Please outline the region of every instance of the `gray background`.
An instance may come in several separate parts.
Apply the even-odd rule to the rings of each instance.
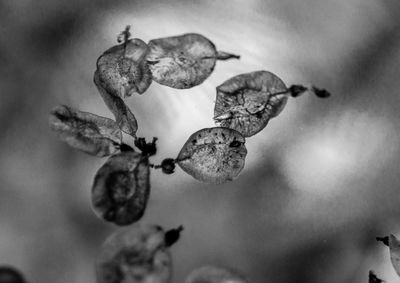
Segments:
[[[116,228],[97,219],[90,207],[90,190],[93,176],[104,160],[75,151],[57,139],[48,127],[48,111],[57,104],[65,104],[111,118],[92,81],[96,59],[103,51],[116,43],[116,35],[128,24],[132,25],[133,36],[145,40],[189,32],[200,33],[211,39],[219,49],[242,55],[241,61],[218,62],[215,71],[204,84],[189,90],[176,90],[153,83],[144,95],[126,99],[138,119],[140,136],[159,137],[159,153],[154,159],[155,164],[165,157],[175,157],[190,134],[201,128],[212,126],[215,87],[231,76],[262,69],[274,72],[287,83],[312,83],[329,89],[334,95],[328,101],[309,96],[290,100],[282,114],[271,121],[265,130],[247,141],[248,155],[246,167],[236,181],[220,186],[210,186],[197,182],[180,170],[170,177],[152,171],[152,194],[143,222],[160,224],[167,228],[184,224],[185,230],[182,239],[172,250],[174,259],[174,282],[181,282],[193,268],[207,263],[235,268],[245,274],[254,282],[328,282],[367,282],[368,269],[373,269],[389,283],[399,281],[388,258],[388,250],[374,241],[374,236],[393,233],[400,237],[399,146],[400,5],[398,0],[296,1],[283,0],[169,1],[59,1],[1,0],[0,8],[0,263],[13,265],[22,270],[30,282],[45,283],[95,282],[93,263],[102,241]]]

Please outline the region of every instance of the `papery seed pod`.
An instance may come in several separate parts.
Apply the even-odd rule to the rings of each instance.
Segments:
[[[227,269],[218,267],[210,266],[203,266],[205,267],[198,268],[192,271],[186,279],[184,283],[249,283],[248,279],[234,271]]]
[[[232,180],[240,173],[244,166],[247,153],[244,137],[238,132],[231,129],[219,127],[202,129],[191,135],[182,148],[176,160],[179,166],[186,172],[198,180],[209,183],[219,184]]]
[[[286,104],[288,97],[288,91],[282,80],[270,72],[264,71],[257,71],[236,76],[226,81],[217,88],[217,92],[214,113],[214,118],[217,125],[230,128],[236,130],[246,137],[252,136],[265,128],[271,118],[276,117],[283,109]]]
[[[121,130],[126,133],[132,136],[132,137],[136,137],[136,134],[138,127],[137,121],[134,115],[129,108],[122,99],[118,96],[113,95],[107,92],[106,87],[99,77],[98,71],[95,71],[94,78],[94,82],[98,90],[106,105],[114,115],[117,123]]]
[[[104,87],[109,94],[122,98],[129,96],[136,93],[141,94],[145,92],[150,85],[152,81],[151,73],[148,65],[145,59],[146,55],[149,50],[147,45],[141,39],[131,39],[122,44],[111,47],[100,56],[97,61],[97,69],[100,81],[104,84]]]
[[[159,225],[146,225],[137,223],[127,229],[115,233],[106,240],[102,246],[101,252],[96,263],[97,283],[169,283],[172,273],[171,267],[172,261],[170,253],[165,243],[165,232]]]
[[[202,83],[212,73],[217,59],[222,60],[226,60],[232,58],[239,58],[239,56],[224,52],[218,52],[212,42],[200,34],[190,33],[178,36],[168,37],[151,40],[148,44],[150,51],[147,55],[147,60],[149,64],[153,79],[160,84],[179,89],[185,89],[193,87]]]
[[[397,274],[400,276],[400,242],[395,236],[391,234],[389,237],[389,242],[390,256],[391,262]]]
[[[60,105],[53,109],[50,114],[49,121],[51,129],[55,131],[62,140],[72,147],[83,151],[89,154],[101,157],[113,154],[118,151],[122,138],[121,132],[117,125],[113,120],[87,112],[80,111],[64,105]]]
[[[142,217],[145,211],[150,191],[150,185],[149,176],[150,172],[148,158],[139,153],[131,151],[127,151],[111,156],[104,165],[100,168],[96,174],[92,188],[92,207],[98,217],[107,221],[115,223],[117,225],[128,225],[137,221]]]
[[[0,282],[3,283],[24,283],[26,282],[23,276],[18,270],[13,267],[9,266],[0,266]]]

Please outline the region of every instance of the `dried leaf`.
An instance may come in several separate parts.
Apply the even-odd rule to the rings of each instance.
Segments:
[[[239,131],[244,137],[249,137],[254,135],[266,127],[270,119],[277,116],[283,109],[286,104],[288,95],[286,87],[282,80],[272,73],[265,71],[257,71],[236,76],[226,81],[218,87],[214,112],[214,118],[217,125],[230,128]]]
[[[97,69],[100,81],[104,83],[104,87],[109,94],[122,98],[129,96],[136,93],[141,94],[145,92],[151,84],[152,80],[150,69],[145,59],[146,55],[149,50],[147,45],[141,39],[130,39],[126,43],[114,46],[103,53],[97,60]]]
[[[105,241],[96,264],[97,283],[123,283],[127,282],[132,283],[169,283],[171,276],[171,269],[172,261],[170,253],[165,244],[165,232],[159,225],[150,225],[136,224],[125,230],[116,232]]]
[[[246,278],[234,271],[223,268],[211,266],[203,266],[205,267],[198,268],[192,271],[186,279],[184,283],[250,283]]]
[[[215,127],[202,129],[191,135],[181,150],[177,158],[178,165],[186,172],[191,175],[196,179],[204,182],[218,184],[232,180],[240,173],[244,166],[247,152],[245,145],[245,139],[240,133],[234,130],[226,128]]]
[[[147,56],[147,60],[154,80],[160,84],[179,89],[185,89],[193,87],[202,83],[213,71],[217,59],[226,60],[232,58],[238,58],[239,56],[223,52],[217,52],[215,46],[210,40],[199,34],[190,33],[182,35],[151,40],[148,44],[150,51]]]
[[[125,103],[119,96],[115,96],[111,94],[106,91],[104,83],[100,80],[98,71],[96,71],[94,75],[94,82],[97,88],[105,103],[115,117],[117,123],[120,129],[124,132],[132,136],[132,137],[136,137],[136,134],[138,127],[137,121],[134,115],[129,108]]]
[[[83,151],[89,154],[101,157],[113,154],[118,151],[122,138],[121,132],[117,125],[113,120],[90,113],[81,111],[62,105],[56,107],[51,111],[49,120],[51,129],[55,131],[62,140],[72,147]]]
[[[147,203],[150,191],[150,183],[149,178],[150,172],[148,158],[137,152],[127,151],[111,156],[104,165],[100,168],[96,174],[92,188],[92,206],[98,217],[107,221],[112,222],[118,225],[128,225],[139,220],[143,216]]]
[[[390,258],[393,266],[397,274],[400,276],[400,242],[395,236],[391,234],[389,237],[389,238]]]

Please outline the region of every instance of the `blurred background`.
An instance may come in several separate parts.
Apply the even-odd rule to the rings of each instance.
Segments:
[[[96,218],[90,207],[90,190],[94,174],[105,161],[74,150],[58,140],[48,127],[48,113],[56,104],[65,104],[111,118],[92,81],[97,56],[116,43],[116,37],[129,23],[133,36],[145,40],[191,32],[201,33],[215,43],[218,49],[240,54],[241,60],[218,62],[214,72],[204,84],[189,90],[176,90],[153,83],[146,93],[126,100],[138,119],[140,136],[159,138],[159,152],[152,162],[157,163],[166,157],[175,157],[190,134],[201,128],[213,126],[213,108],[216,86],[234,75],[257,70],[269,70],[282,78],[288,84],[311,83],[329,90],[334,95],[325,101],[309,95],[290,100],[282,114],[271,121],[265,130],[247,140],[248,155],[245,168],[237,180],[224,185],[210,186],[198,182],[178,169],[176,174],[168,175],[152,171],[152,192],[143,222],[160,224],[166,228],[186,226],[181,240],[172,250],[174,261],[174,283],[182,282],[192,269],[207,264],[231,267],[248,276],[253,282],[308,283],[367,282],[370,268],[389,283],[400,281],[390,263],[388,249],[374,240],[375,236],[392,233],[400,237],[399,150],[400,97],[400,4],[398,0],[297,1],[283,0],[160,1],[18,0],[1,0],[0,8],[0,264],[11,264],[21,270],[31,283],[95,283],[93,262],[104,239],[118,228]]]

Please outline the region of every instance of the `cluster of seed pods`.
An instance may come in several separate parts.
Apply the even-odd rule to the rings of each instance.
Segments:
[[[204,82],[214,70],[217,60],[240,59],[238,55],[217,50],[214,44],[202,35],[192,33],[151,40],[147,44],[140,39],[130,39],[129,26],[118,37],[119,44],[108,49],[97,60],[93,80],[105,104],[114,116],[114,120],[62,105],[55,107],[50,114],[50,126],[65,143],[91,155],[109,158],[95,175],[92,187],[92,208],[99,218],[120,226],[130,225],[140,220],[144,214],[150,194],[150,168],[160,169],[167,174],[173,173],[176,164],[197,180],[212,184],[220,184],[232,180],[238,176],[244,167],[247,150],[245,146],[246,138],[251,137],[265,128],[271,118],[276,117],[283,109],[289,97],[296,97],[305,92],[311,92],[320,97],[329,97],[329,92],[317,88],[294,85],[287,88],[281,79],[272,73],[263,70],[239,75],[229,79],[216,88],[216,99],[214,113],[215,127],[201,129],[191,135],[184,144],[176,158],[166,158],[157,166],[148,161],[156,152],[156,137],[151,143],[137,136],[138,124],[135,115],[123,100],[136,94],[143,94],[149,87],[153,80],[162,85],[177,89],[191,88]],[[179,236],[180,228],[165,232],[160,226],[135,224],[128,229],[112,235],[105,243],[96,266],[98,283],[132,282],[137,283],[168,283],[171,276],[171,260],[168,248]],[[210,267],[205,267],[192,272],[185,283],[244,283],[249,281],[229,270]],[[134,138],[134,145],[124,144],[122,131]]]

